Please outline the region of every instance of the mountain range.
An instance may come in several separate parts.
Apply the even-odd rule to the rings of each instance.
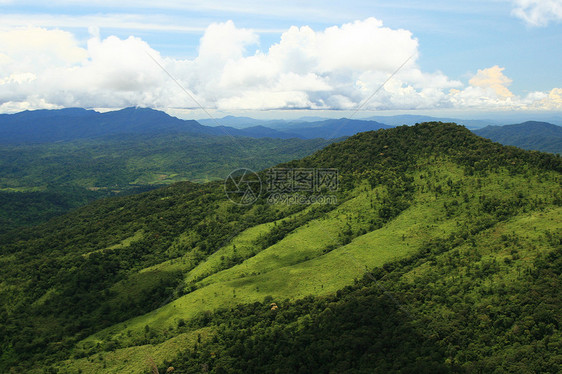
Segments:
[[[147,108],[126,108],[121,110],[103,113],[79,108],[68,109],[28,111],[12,114],[0,114],[0,144],[48,143],[81,139],[94,139],[119,135],[148,135],[185,134],[193,136],[219,136],[287,139],[293,138],[310,139],[316,138],[335,139],[356,134],[361,132],[431,121],[454,122],[472,129],[477,134],[507,145],[513,145],[532,150],[539,150],[557,153],[562,152],[561,132],[562,127],[545,122],[529,121],[520,124],[499,126],[491,121],[483,120],[463,120],[414,115],[376,116],[365,119],[323,119],[316,116],[299,120],[259,120],[248,117],[227,116],[219,119],[183,120],[169,115],[163,112]]]
[[[203,181],[224,178],[232,170],[241,167],[259,170],[277,163],[303,157],[329,144],[360,132],[392,127],[373,120],[304,118],[298,121],[275,120],[263,121],[245,117],[225,117],[216,122],[248,127],[239,129],[228,126],[204,126],[195,121],[178,119],[160,111],[144,108],[128,108],[114,112],[100,113],[90,110],[72,109],[30,111],[9,115],[0,115],[0,200],[0,232],[5,232],[23,225],[34,225],[101,197],[137,192],[182,180]],[[526,122],[518,125],[492,126],[473,131],[479,135],[509,145],[555,153],[562,153],[562,127],[542,122]],[[414,116],[379,117],[393,124],[423,120],[432,117]]]
[[[523,123],[503,126],[489,126],[473,131],[478,135],[503,144],[516,146],[525,149],[542,151],[562,154],[562,126],[559,126],[544,122],[528,121]]]
[[[256,373],[271,372],[366,373],[555,372],[560,365],[561,335],[562,217],[562,162],[559,156],[502,146],[451,123],[424,123],[361,133],[329,145],[307,157],[257,172],[265,187],[252,204],[240,205],[230,199],[222,182],[197,183],[181,182],[144,193],[100,200],[41,225],[0,234],[0,372],[80,372],[84,373],[209,372]],[[313,186],[311,190],[285,191],[317,203],[294,203],[278,198],[267,181],[280,170],[306,173],[312,170],[337,172],[337,183]]]
[[[259,125],[284,131],[291,128],[308,127],[310,122],[319,122],[328,120],[328,118],[318,117],[314,116],[304,117],[292,120],[260,120],[249,117],[239,117],[230,115],[216,119],[210,119],[206,118],[196,120],[201,124],[209,126],[217,126],[217,123],[238,128],[245,128]],[[499,125],[503,123],[493,120],[484,120],[464,119],[444,117],[436,117],[424,115],[381,115],[357,119],[350,119],[350,121],[356,120],[366,122],[373,121],[385,124],[389,126],[412,125],[424,122],[452,122],[463,125],[471,129],[476,129],[491,125]]]
[[[202,125],[193,120],[183,120],[170,116],[163,112],[147,108],[130,108],[102,113],[79,108],[72,108],[56,110],[48,110],[26,111],[14,114],[0,114],[0,144],[45,143],[49,142],[68,141],[79,139],[90,139],[109,136],[131,134],[159,135],[166,134],[188,134],[198,136],[206,135],[219,136],[289,138],[293,136],[260,126],[253,128],[240,129],[224,126],[211,127]]]

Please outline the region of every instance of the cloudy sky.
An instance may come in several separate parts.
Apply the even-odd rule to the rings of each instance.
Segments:
[[[114,109],[130,106],[143,106],[184,113],[184,117],[201,112],[199,105],[212,113],[310,113],[366,111],[372,113],[463,111],[468,113],[525,111],[562,112],[562,0],[486,0],[452,1],[430,0],[264,1],[244,0],[230,1],[154,0],[88,1],[52,0],[48,2],[0,0],[0,113],[10,113],[28,109],[74,107]]]

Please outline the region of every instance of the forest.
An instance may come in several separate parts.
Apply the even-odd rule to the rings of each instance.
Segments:
[[[204,183],[180,182],[139,194],[104,198],[35,227],[0,233],[0,372],[94,373],[99,372],[165,372],[172,366],[177,373],[255,373],[492,372],[556,372],[562,366],[561,303],[559,290],[562,285],[562,159],[557,155],[504,146],[480,137],[455,124],[434,122],[361,133],[331,144],[309,156],[277,165],[283,168],[335,168],[340,178],[336,204],[289,205],[268,203],[266,194],[250,205],[236,205],[227,199],[221,180]],[[259,173],[266,179],[267,168]]]
[[[112,196],[138,193],[180,181],[205,182],[225,178],[231,171],[241,167],[249,168],[257,171],[276,164],[306,156],[332,142],[321,139],[308,140],[290,139],[255,138],[183,134],[166,134],[149,136],[125,134],[91,139],[78,139],[64,142],[29,144],[0,144],[0,233],[24,226],[33,226],[98,199]]]

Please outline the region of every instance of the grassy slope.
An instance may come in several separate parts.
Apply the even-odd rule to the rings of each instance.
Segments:
[[[250,251],[251,242],[275,225],[270,223],[251,228],[241,233],[228,244],[186,275],[188,282],[210,273],[196,284],[198,289],[150,313],[112,327],[87,339],[83,343],[88,346],[111,339],[123,346],[132,345],[129,349],[135,352],[135,344],[144,336],[146,326],[160,332],[173,329],[180,319],[189,319],[203,312],[231,306],[240,303],[260,302],[267,296],[272,296],[274,300],[293,299],[311,295],[327,295],[351,284],[365,273],[366,268],[375,267],[419,251],[430,239],[445,238],[463,228],[463,221],[472,220],[478,215],[475,207],[480,195],[505,199],[521,196],[550,199],[550,191],[558,187],[554,182],[520,176],[510,176],[503,170],[485,177],[465,176],[460,168],[448,161],[433,161],[415,175],[416,194],[413,205],[384,227],[358,236],[347,245],[341,245],[325,254],[323,249],[334,243],[349,223],[353,232],[366,228],[376,209],[371,208],[371,201],[377,206],[377,197],[384,198],[383,191],[363,185],[355,190],[354,197],[323,217],[314,220],[299,228],[280,241],[238,265],[220,271],[220,257],[233,255],[232,243],[242,252]],[[542,216],[538,213],[524,213],[482,234],[478,240],[498,241],[498,236],[495,232],[509,227],[518,236],[523,236],[525,226],[522,222],[533,221],[540,227],[560,228],[561,217],[559,209]],[[466,202],[454,194],[455,183],[462,183],[464,192],[479,192]],[[449,190],[450,194],[437,194],[429,189],[431,185],[440,185]],[[173,269],[175,265],[169,262],[155,267],[162,271]],[[454,202],[459,203],[454,213],[443,207]],[[419,276],[427,269],[422,267],[412,273],[411,277]],[[488,256],[503,258],[501,253],[492,253]],[[70,366],[82,367],[79,361]],[[169,358],[175,353],[170,350]]]
[[[207,327],[186,333],[180,333],[160,344],[146,344],[124,349],[116,349],[112,352],[95,354],[89,357],[66,361],[62,363],[62,369],[66,371],[71,372],[75,370],[85,374],[92,373],[145,373],[154,363],[159,366],[168,361],[171,352],[178,352],[192,347],[199,342],[206,341],[209,337],[213,336],[213,331]]]

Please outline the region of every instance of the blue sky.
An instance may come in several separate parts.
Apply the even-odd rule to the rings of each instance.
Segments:
[[[496,111],[562,111],[562,0],[442,1],[295,1],[275,2],[242,0],[236,1],[90,1],[84,2],[57,0],[46,2],[0,0],[0,113],[28,109],[78,106],[109,109],[133,105],[148,106],[172,110],[198,111],[198,106],[221,113],[272,111],[350,111],[362,104],[408,57],[414,56],[365,107],[369,111],[466,111],[474,113]],[[177,83],[187,90],[199,104],[192,102]]]

